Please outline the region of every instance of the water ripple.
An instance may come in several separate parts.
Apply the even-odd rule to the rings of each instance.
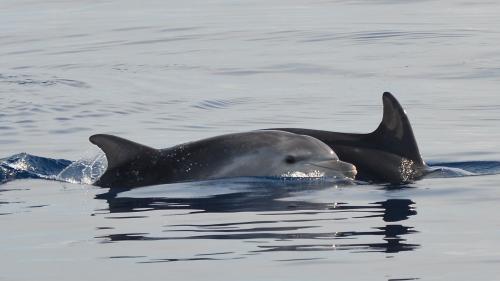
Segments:
[[[401,42],[409,42],[413,40],[444,38],[460,38],[473,36],[476,32],[472,30],[455,30],[433,31],[409,31],[387,30],[375,30],[371,31],[366,31],[347,33],[331,33],[315,34],[307,36],[309,38],[301,40],[301,42],[315,42],[339,40],[348,40],[363,43],[368,43],[388,39],[397,39]]]
[[[328,66],[324,65],[305,63],[287,63],[285,64],[279,64],[250,69],[246,69],[237,67],[225,68],[221,68],[215,71],[214,70],[214,74],[222,75],[243,76],[261,74],[269,74],[284,73],[288,74],[327,75],[348,75],[354,77],[368,77],[373,76],[373,74],[360,71],[356,72],[341,68]]]
[[[50,79],[41,79],[33,78],[29,75],[8,75],[0,74],[0,83],[15,84],[25,86],[50,86],[63,85],[78,88],[90,88],[90,85],[82,81],[75,80],[71,79],[57,78],[57,77]]]
[[[176,37],[171,37],[155,39],[144,40],[132,41],[122,43],[122,45],[147,45],[159,43],[172,42],[189,40],[198,38],[195,36],[178,36]]]
[[[201,109],[209,110],[214,109],[223,109],[231,107],[237,105],[241,104],[245,104],[251,101],[253,99],[249,98],[235,98],[233,99],[218,99],[204,100],[194,105],[193,106],[193,107]]]
[[[76,132],[84,131],[88,131],[92,129],[93,128],[83,127],[70,127],[68,128],[53,130],[48,131],[52,134],[70,134]]]

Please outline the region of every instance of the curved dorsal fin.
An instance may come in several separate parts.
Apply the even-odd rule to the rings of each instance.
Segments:
[[[128,140],[116,136],[104,134],[95,134],[97,135],[92,135],[89,139],[90,142],[96,145],[103,150],[106,156],[108,164],[108,170],[113,169],[119,167],[136,159],[142,155],[151,155],[157,152],[157,150],[153,148]]]
[[[378,139],[378,143],[385,144],[386,147],[394,153],[416,162],[418,164],[424,164],[420,154],[416,140],[409,120],[404,109],[392,94],[388,92],[383,92],[383,117],[381,122],[377,129],[368,136]]]

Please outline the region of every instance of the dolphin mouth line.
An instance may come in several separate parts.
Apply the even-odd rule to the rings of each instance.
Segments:
[[[333,167],[324,166],[320,164],[314,163],[309,163],[310,165],[321,168],[329,170],[337,171],[341,173],[348,173],[353,175],[354,177],[357,173],[357,170],[354,164],[352,169],[341,169],[343,170],[332,168]]]

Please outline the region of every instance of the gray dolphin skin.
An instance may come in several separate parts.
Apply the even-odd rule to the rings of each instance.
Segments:
[[[248,132],[223,135],[187,143],[164,149],[155,149],[116,136],[101,134],[91,136],[89,140],[103,150],[106,156],[108,164],[106,171],[94,184],[102,187],[113,188],[117,187],[128,188],[169,183],[239,177],[264,177],[301,176],[354,178],[356,174],[356,169],[354,165],[341,161],[331,148],[322,142],[312,137],[283,131],[266,130]]]
[[[292,128],[275,128],[269,130],[281,130],[299,134],[308,135],[318,139],[330,146],[337,154],[341,160],[354,164],[358,172],[357,179],[364,181],[393,183],[394,184],[408,183],[423,176],[427,167],[420,154],[411,125],[405,112],[401,105],[391,93],[385,92],[383,96],[383,118],[377,129],[371,133],[365,134],[343,133],[319,130]]]

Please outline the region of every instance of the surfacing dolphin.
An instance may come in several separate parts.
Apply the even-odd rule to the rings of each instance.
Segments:
[[[296,176],[331,177],[353,178],[356,174],[356,169],[354,165],[341,161],[330,147],[313,137],[283,131],[265,130],[223,135],[187,143],[164,149],[155,149],[116,136],[101,134],[91,136],[90,141],[102,149],[106,156],[108,164],[106,171],[94,184],[98,186],[111,188],[118,187],[128,188],[177,182],[195,181],[237,177],[273,177]]]
[[[371,133],[365,134],[343,133],[319,130],[295,128],[274,128],[269,130],[280,130],[314,137],[325,143],[335,151],[341,160],[354,164],[358,172],[356,179],[366,181],[385,182],[397,184],[410,182],[423,176],[428,168],[421,156],[413,132],[411,125],[404,110],[394,96],[386,91],[383,95],[383,118],[377,129]]]

